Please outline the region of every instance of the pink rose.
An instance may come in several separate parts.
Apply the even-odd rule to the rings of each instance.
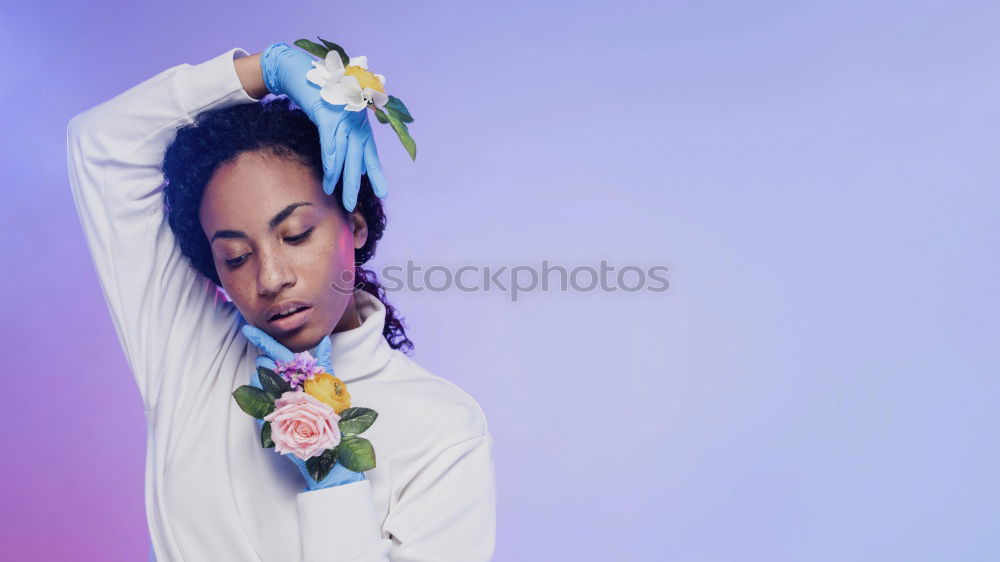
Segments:
[[[288,391],[275,401],[275,410],[262,419],[271,422],[271,437],[275,444],[275,451],[280,454],[291,453],[303,460],[319,455],[325,450],[337,446],[341,439],[338,423],[340,417],[333,408],[302,391]]]

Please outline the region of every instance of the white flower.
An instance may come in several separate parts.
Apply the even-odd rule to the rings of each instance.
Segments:
[[[346,109],[352,111],[361,111],[371,104],[381,109],[389,101],[384,88],[385,76],[368,71],[366,56],[349,57],[349,65],[345,68],[337,51],[330,50],[323,61],[312,60],[313,67],[306,74],[306,78],[311,82],[321,87],[321,97],[329,103],[336,105],[346,105]]]

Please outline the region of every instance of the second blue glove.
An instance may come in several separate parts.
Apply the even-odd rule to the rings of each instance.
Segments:
[[[322,98],[320,88],[306,78],[307,72],[313,68],[314,56],[281,42],[271,44],[263,51],[260,59],[264,83],[271,93],[277,95],[286,95],[301,108],[319,129],[324,169],[323,189],[326,194],[332,194],[338,180],[343,172],[342,203],[347,211],[354,211],[360,189],[360,175],[366,173],[376,195],[383,199],[387,194],[387,187],[376,147],[367,109],[356,111],[347,110],[345,105],[332,105]]]

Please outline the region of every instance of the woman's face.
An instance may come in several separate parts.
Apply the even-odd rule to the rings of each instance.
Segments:
[[[326,334],[359,326],[353,297],[354,271],[354,250],[363,246],[367,236],[366,224],[360,212],[346,213],[335,198],[324,193],[321,182],[306,166],[262,152],[244,152],[234,161],[220,166],[207,184],[199,212],[202,227],[210,243],[217,270],[223,287],[247,322],[265,331],[294,353],[313,348]],[[283,318],[281,313],[294,306],[306,308]]]

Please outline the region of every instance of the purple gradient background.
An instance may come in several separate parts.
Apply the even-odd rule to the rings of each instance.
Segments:
[[[1000,557],[997,318],[1000,109],[1000,11],[993,2],[837,2],[822,6],[788,2],[448,3],[232,3],[39,0],[0,7],[2,130],[0,145],[4,364],[1,544],[6,560],[144,560],[148,549],[143,492],[145,433],[141,402],[114,332],[74,210],[65,168],[65,126],[70,117],[171,66],[202,62],[236,45],[256,53],[272,42],[322,34],[365,56],[413,111],[420,156],[413,164],[387,126],[374,125],[389,186],[389,227],[374,264],[515,265],[548,261],[564,265],[667,265],[672,289],[665,293],[531,293],[512,303],[505,293],[393,293],[390,297],[406,317],[422,366],[457,383],[482,404],[494,435],[499,492],[497,560],[674,560],[697,561],[994,560]]]

